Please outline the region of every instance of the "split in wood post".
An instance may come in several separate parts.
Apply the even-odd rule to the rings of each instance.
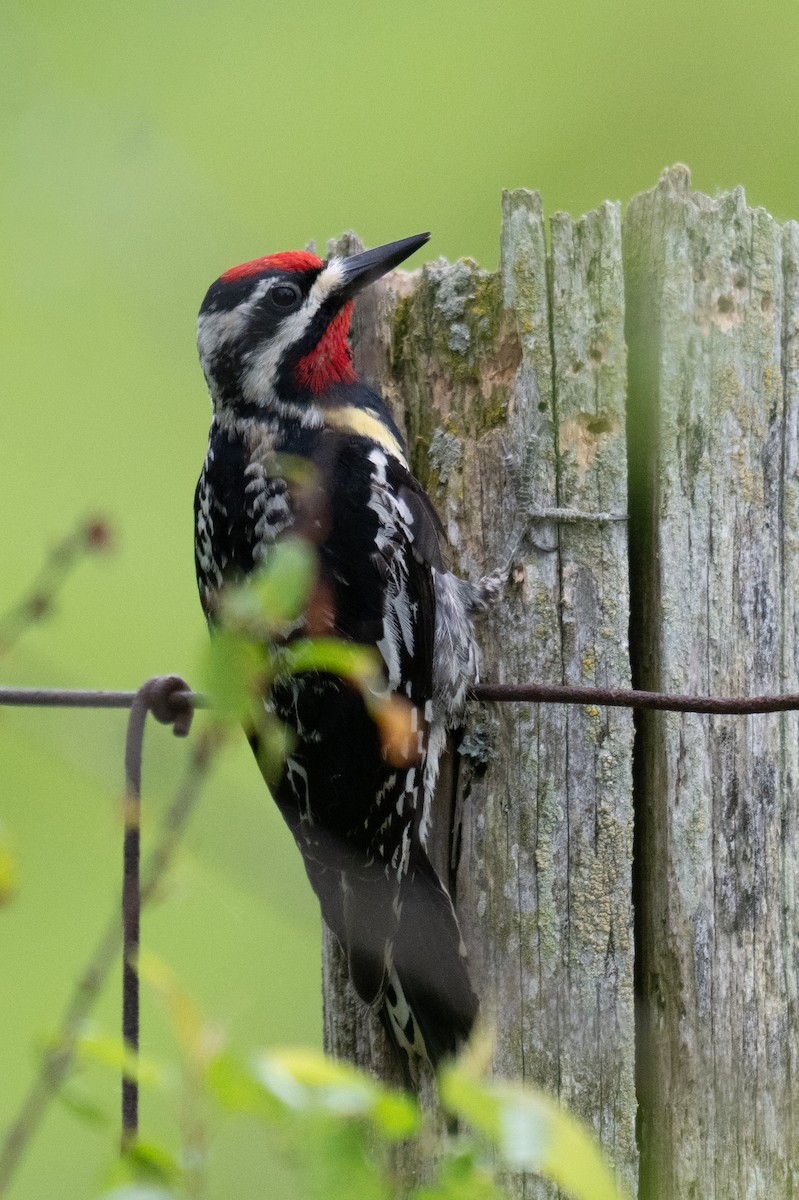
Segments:
[[[547,508],[537,508],[525,513],[525,519],[529,521],[550,521],[568,524],[592,523],[603,524],[618,522],[625,522],[629,520],[627,513],[615,512],[595,512],[566,507],[551,507]]]
[[[140,875],[141,774],[143,741],[147,713],[151,712],[161,723],[172,724],[175,736],[186,736],[190,728],[193,712],[191,692],[184,680],[177,676],[157,676],[145,682],[134,697],[128,721],[125,754],[126,786],[124,812],[122,911],[123,939],[122,1037],[134,1066],[139,1047],[139,984],[137,960],[140,940],[141,884]],[[123,1151],[136,1139],[138,1128],[138,1080],[123,1069],[121,1096],[121,1147]]]
[[[751,715],[799,710],[799,693],[770,694],[748,697],[739,696],[721,697],[702,695],[684,695],[631,689],[562,685],[479,683],[470,687],[467,694],[471,700],[510,703],[531,701],[536,703],[588,705],[716,715]]]

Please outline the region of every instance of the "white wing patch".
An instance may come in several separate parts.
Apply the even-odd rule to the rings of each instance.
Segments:
[[[420,781],[414,768],[413,790],[421,786],[423,801],[419,834],[422,844],[426,844],[441,756],[446,747],[448,733],[461,721],[467,688],[478,679],[478,655],[472,620],[474,586],[450,573],[432,569],[436,602],[433,695],[425,707],[425,719],[428,723],[426,756]],[[407,503],[392,491],[387,480],[388,459],[384,451],[376,446],[368,455],[373,468],[369,506],[377,515],[379,524],[376,543],[388,566],[383,617],[383,635],[377,645],[386,665],[390,689],[410,694],[412,683],[402,678],[402,661],[414,656],[417,607],[410,599],[406,554],[393,552],[393,548],[413,544],[412,514]],[[398,847],[391,862],[401,877],[406,857],[404,848]],[[411,785],[409,780],[405,790],[407,796]]]
[[[448,734],[461,722],[467,687],[479,679],[479,659],[472,621],[474,586],[451,573],[433,570],[436,604],[436,613],[433,670],[433,697],[424,714],[429,723],[427,754],[424,767],[422,788],[423,804],[420,825],[420,839],[425,846],[432,817],[432,807],[442,754],[446,749]]]
[[[385,992],[385,1000],[386,1010],[398,1045],[408,1054],[410,1063],[415,1064],[417,1060],[428,1058],[425,1045],[403,990],[399,976],[392,963],[390,969]]]
[[[376,645],[386,665],[390,690],[399,691],[402,683],[402,650],[412,658],[414,651],[414,618],[417,610],[409,598],[407,560],[403,554],[394,552],[394,548],[412,544],[411,514],[407,506],[390,488],[387,479],[388,458],[386,452],[376,447],[369,452],[369,460],[373,466],[371,492],[368,507],[379,517],[376,543],[379,553],[384,555],[388,570],[383,619],[383,635]]]

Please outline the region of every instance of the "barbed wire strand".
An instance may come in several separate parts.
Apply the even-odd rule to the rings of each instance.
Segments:
[[[8,1127],[0,1147],[0,1196],[4,1196],[26,1149],[40,1125],[51,1100],[65,1080],[78,1047],[83,1023],[115,963],[123,936],[119,912],[115,913],[102,933],[66,1005],[53,1046],[43,1056],[37,1074],[16,1115]],[[28,695],[20,703],[96,707],[133,707],[137,696],[142,696],[126,749],[126,806],[132,783],[141,786],[141,757],[145,717],[149,711],[159,720],[171,723],[178,737],[187,734],[193,708],[201,707],[201,702],[187,704],[186,697],[193,695],[184,681],[172,676],[150,679],[139,692],[119,693],[56,691],[56,701],[47,698],[50,689],[24,689]],[[138,888],[138,906],[146,904],[156,890],[172,860],[198,796],[218,742],[218,734],[211,728],[204,730],[192,750],[184,778],[167,813],[159,837]],[[126,856],[126,872],[133,866],[133,856]],[[2,697],[0,703],[17,703]],[[6,694],[20,689],[1,689]],[[126,813],[126,838],[129,823]],[[112,703],[104,703],[110,694]]]

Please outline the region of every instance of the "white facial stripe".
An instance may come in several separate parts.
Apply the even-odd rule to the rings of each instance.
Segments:
[[[271,392],[274,386],[277,368],[287,349],[296,342],[300,341],[316,314],[327,299],[341,284],[343,276],[341,259],[332,259],[319,274],[301,308],[286,318],[268,344],[256,350],[249,358],[249,366],[243,381],[243,392],[247,399],[257,402],[258,397]]]
[[[247,299],[231,310],[203,313],[198,317],[197,332],[198,348],[203,366],[209,366],[221,347],[225,344],[236,340],[241,334],[249,318],[253,308],[266,292],[269,281],[264,279],[256,287]]]
[[[316,294],[319,299],[318,304],[322,303],[336,288],[340,287],[343,280],[343,259],[333,257],[320,273],[312,287],[309,299]]]

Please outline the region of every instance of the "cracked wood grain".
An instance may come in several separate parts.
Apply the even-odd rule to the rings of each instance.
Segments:
[[[503,681],[528,680],[621,686],[629,685],[626,523],[540,520],[542,510],[626,513],[624,308],[619,207],[608,203],[577,222],[560,214],[552,219],[549,256],[539,196],[522,190],[504,196],[501,267],[486,273],[470,260],[432,263],[383,293],[378,337],[389,335],[386,355],[356,344],[371,368],[389,361],[380,381],[406,428],[414,471],[429,490],[446,526],[453,569],[475,579],[512,555],[509,586],[479,632],[488,678]],[[625,711],[518,704],[474,706],[459,750],[443,782],[433,852],[440,868],[448,871],[485,1016],[495,1035],[494,1072],[545,1087],[593,1126],[631,1192],[636,1178],[631,877],[632,825],[631,771],[632,717]],[[325,1033],[328,1048],[397,1080],[378,1029],[351,997],[338,951],[326,938]],[[555,1194],[528,1177],[511,1184],[520,1196]]]
[[[630,204],[622,231],[618,206],[607,203],[583,218],[552,217],[548,250],[540,199],[529,191],[505,194],[500,271],[485,273],[469,260],[430,263],[420,274],[395,276],[377,300],[377,337],[361,327],[361,353],[405,425],[415,472],[432,494],[448,531],[453,568],[473,578],[511,557],[508,587],[480,631],[487,677],[498,682],[628,685],[660,691],[736,695],[799,691],[799,226],[747,206],[741,188],[713,199],[692,191],[687,170],[678,166]],[[799,1193],[797,902],[799,715],[723,716],[649,712],[637,716],[634,764],[631,716],[620,710],[522,703],[475,705],[443,783],[433,849],[440,869],[448,872],[487,1018],[495,1030],[494,1072],[544,1086],[593,1126],[629,1191],[648,1200],[756,1200]],[[390,1060],[370,1017],[354,1007],[334,948],[327,945],[326,1045],[391,1077]],[[512,1195],[551,1195],[536,1179],[516,1178]],[[561,520],[562,511],[631,520]]]
[[[713,692],[789,691],[797,684],[797,410],[798,226],[781,226],[763,210],[747,207],[741,188],[714,199],[693,192],[685,168],[665,172],[657,188],[632,200],[624,223],[632,463],[632,579],[641,606],[632,627],[637,686]],[[638,1064],[642,1117],[642,1195],[670,1198],[792,1195],[799,1181],[799,1129],[795,1117],[797,1039],[795,943],[797,716],[790,714],[744,718],[647,713],[640,718],[636,766],[639,824],[637,849],[638,979],[644,1018]]]

